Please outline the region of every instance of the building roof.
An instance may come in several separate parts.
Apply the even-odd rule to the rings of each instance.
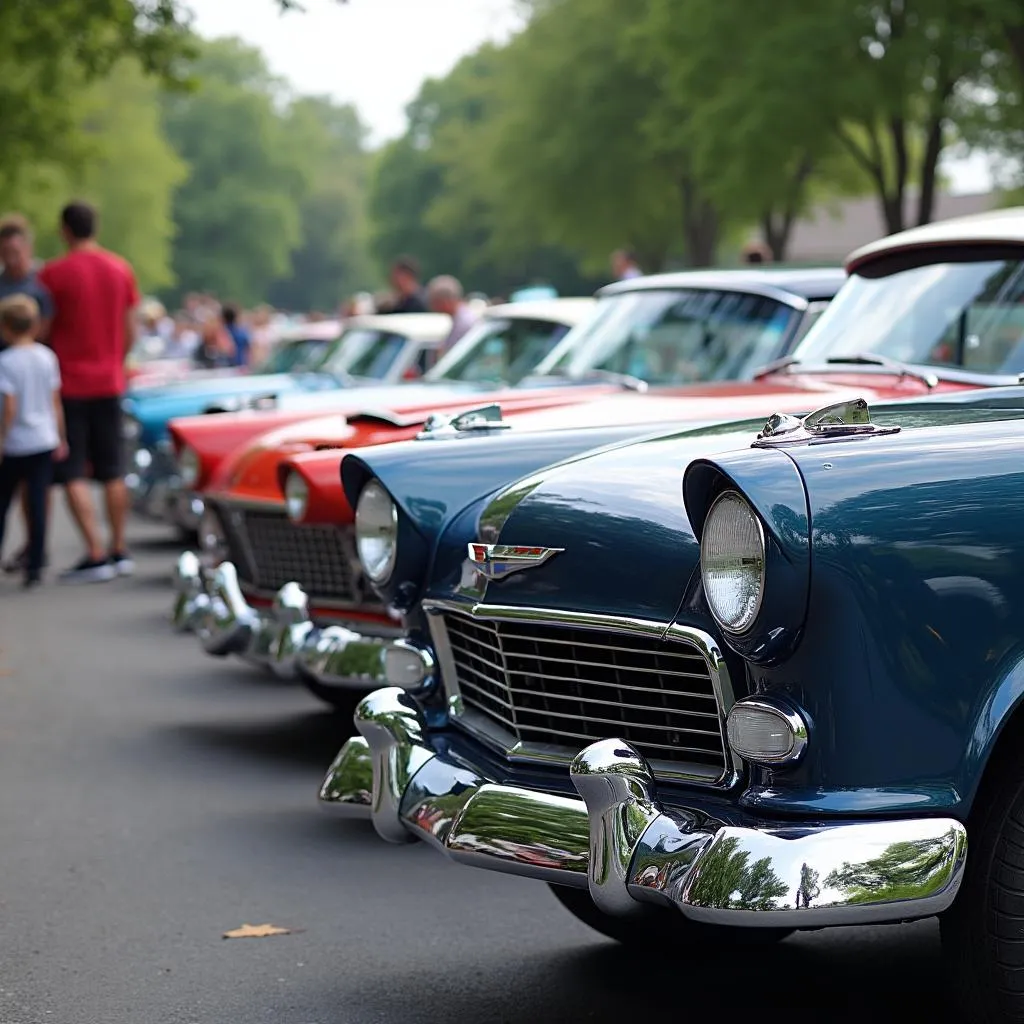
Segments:
[[[787,261],[803,263],[841,263],[853,251],[886,235],[887,230],[880,211],[878,198],[872,196],[863,196],[820,206],[808,216],[800,219],[795,223],[787,251]],[[995,194],[988,192],[954,196],[940,194],[936,198],[933,220],[938,221],[992,210],[998,200]]]

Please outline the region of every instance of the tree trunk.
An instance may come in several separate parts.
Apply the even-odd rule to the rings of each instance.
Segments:
[[[763,238],[770,250],[774,261],[781,262],[785,260],[792,231],[796,218],[802,204],[804,189],[813,168],[813,159],[806,155],[798,165],[789,184],[787,196],[781,211],[766,210],[762,218],[762,228]]]
[[[717,212],[712,205],[701,195],[698,187],[690,176],[684,175],[680,183],[682,199],[684,240],[686,245],[688,265],[696,268],[712,266],[716,258],[719,234],[719,220]]]
[[[1004,32],[1017,67],[1020,78],[1024,82],[1024,23],[1016,25],[1004,24]]]
[[[930,223],[934,214],[934,210],[938,173],[938,166],[943,144],[943,117],[934,114],[928,126],[920,173],[921,182],[916,221],[918,225]]]

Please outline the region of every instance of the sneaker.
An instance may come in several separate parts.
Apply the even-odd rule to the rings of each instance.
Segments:
[[[32,590],[40,586],[42,581],[39,576],[27,576],[23,582],[23,590]]]
[[[71,568],[61,573],[59,579],[62,584],[74,584],[100,582],[112,580],[117,576],[117,568],[107,559],[94,560],[86,556]]]
[[[124,551],[110,554],[109,562],[114,568],[118,576],[126,577],[133,575],[135,568],[135,564],[133,559],[129,553]]]

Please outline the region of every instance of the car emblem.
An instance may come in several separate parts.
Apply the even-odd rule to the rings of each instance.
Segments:
[[[539,566],[565,549],[472,543],[468,544],[468,559],[486,579],[496,580],[503,578],[513,573]]]

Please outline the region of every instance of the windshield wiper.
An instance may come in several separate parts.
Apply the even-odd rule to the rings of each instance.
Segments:
[[[764,365],[753,374],[753,379],[758,380],[792,366],[800,364],[801,360],[795,356],[792,355],[783,357],[777,359]]]
[[[633,375],[600,369],[592,369],[587,371],[584,377],[588,376],[618,384],[625,390],[640,392],[646,392],[649,386],[647,381]]]
[[[936,387],[939,382],[938,378],[935,374],[918,370],[911,366],[894,359],[874,353],[864,352],[841,356],[831,357],[826,360],[826,364],[855,364],[880,366],[898,374],[901,378],[908,377],[920,381],[930,390]]]

